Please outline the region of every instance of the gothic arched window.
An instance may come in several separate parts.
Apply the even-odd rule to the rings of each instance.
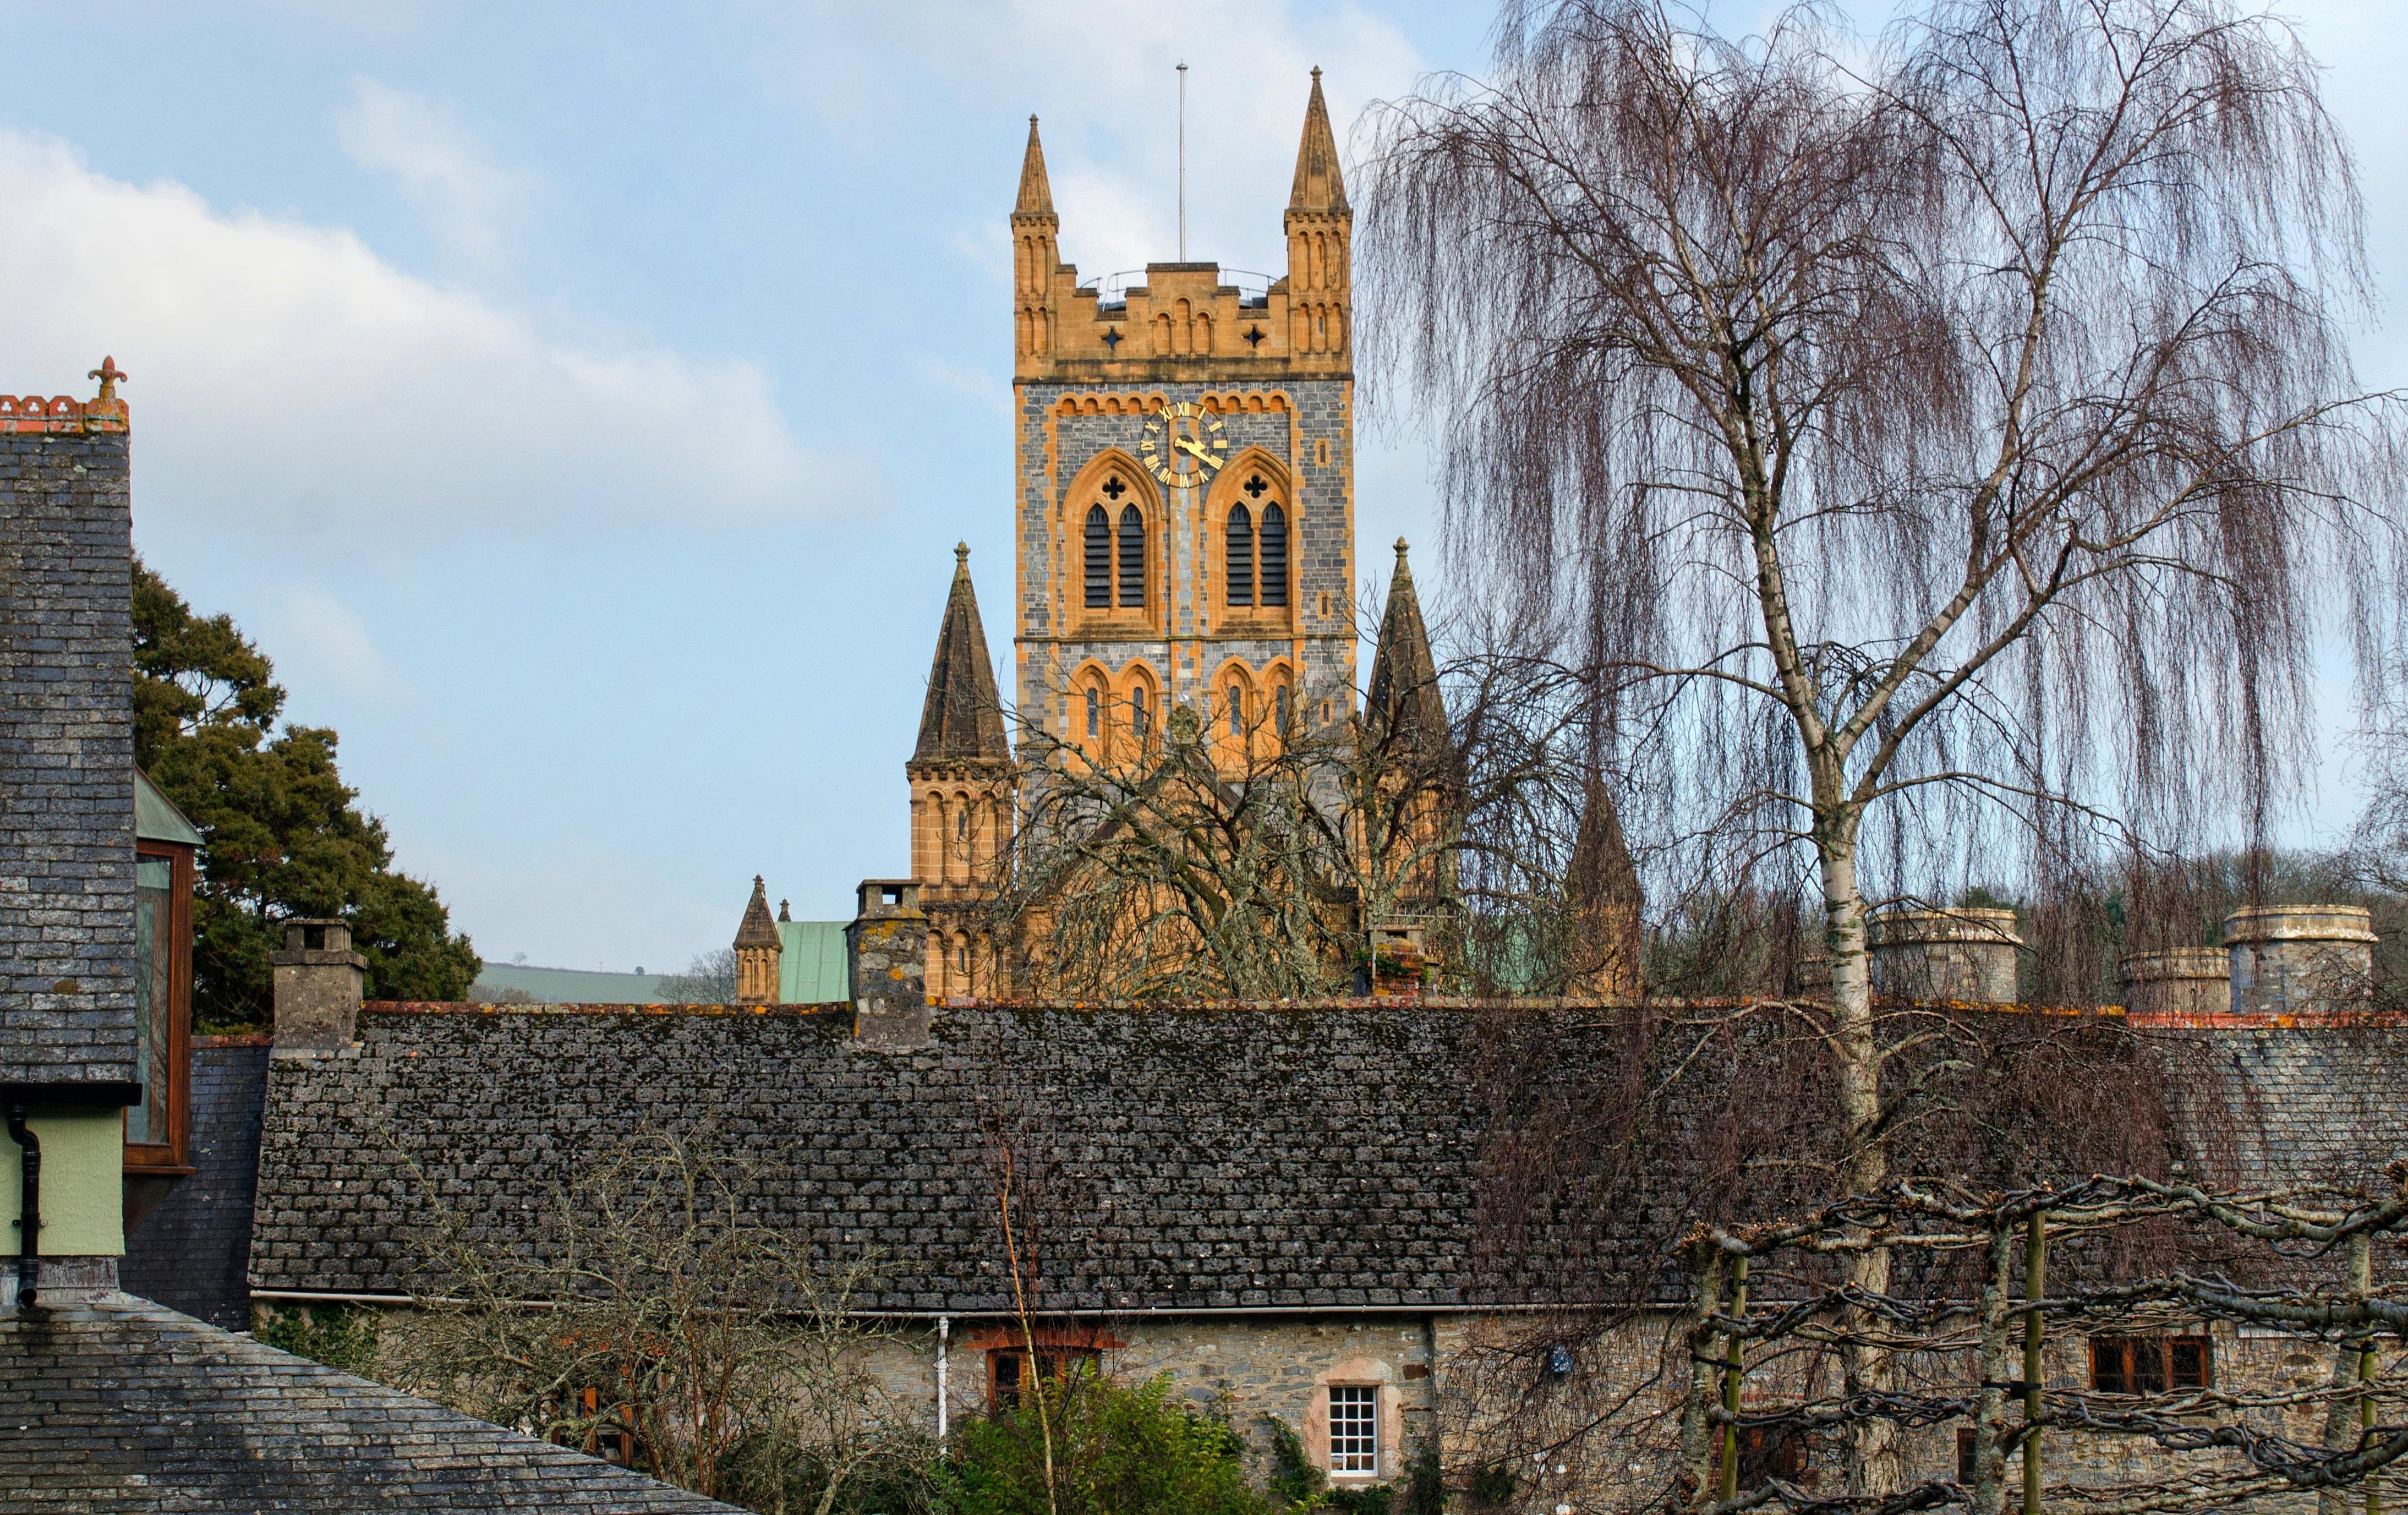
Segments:
[[[1232,607],[1251,607],[1254,602],[1254,557],[1255,540],[1252,511],[1241,501],[1230,508],[1226,529],[1226,602]]]
[[[1089,685],[1084,692],[1085,737],[1092,750],[1100,735],[1100,717],[1101,693],[1096,687]]]
[[[1272,503],[1264,507],[1260,531],[1259,559],[1260,604],[1265,607],[1284,607],[1289,604],[1287,528],[1283,511],[1278,504]]]
[[[1227,685],[1226,693],[1227,708],[1227,735],[1233,738],[1243,737],[1243,690],[1241,685],[1233,680]]]
[[[1150,740],[1152,725],[1149,691],[1141,681],[1131,688],[1129,698],[1133,738],[1141,746]]]
[[[1289,688],[1283,683],[1275,687],[1273,703],[1274,710],[1274,729],[1279,737],[1284,739],[1290,734],[1291,717],[1291,699]]]
[[[1108,608],[1111,603],[1111,530],[1106,510],[1101,505],[1095,505],[1087,514],[1084,529],[1084,605],[1091,608]]]
[[[1145,602],[1145,529],[1140,510],[1133,504],[1124,507],[1120,516],[1118,533],[1118,605],[1123,607],[1141,607]]]

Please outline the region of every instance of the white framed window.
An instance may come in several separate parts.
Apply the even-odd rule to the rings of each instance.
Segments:
[[[1329,1472],[1334,1475],[1378,1475],[1378,1388],[1374,1386],[1332,1386],[1329,1390]]]

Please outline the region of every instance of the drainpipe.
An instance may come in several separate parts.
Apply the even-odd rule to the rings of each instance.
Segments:
[[[7,1132],[21,1151],[20,1251],[18,1261],[18,1300],[20,1311],[30,1308],[36,1304],[36,1279],[39,1252],[38,1233],[41,1227],[39,1203],[40,1146],[27,1124],[24,1106],[11,1101],[6,1116]]]
[[[940,1316],[937,1322],[938,1350],[936,1373],[937,1386],[937,1438],[941,1448],[947,1438],[949,1426],[949,1317]]]

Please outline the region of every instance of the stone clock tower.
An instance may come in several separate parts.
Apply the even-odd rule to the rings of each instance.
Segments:
[[[1057,219],[1033,117],[1013,214],[1016,533],[1015,656],[1019,719],[1098,755],[1151,732],[1177,707],[1192,707],[1215,734],[1343,719],[1354,689],[1350,209],[1316,68],[1286,218],[1288,272],[1266,283],[1207,263],[1152,263],[1139,283],[1081,278],[1059,255]]]

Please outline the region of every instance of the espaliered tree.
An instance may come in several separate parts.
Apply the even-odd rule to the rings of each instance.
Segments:
[[[2380,438],[2386,411],[2354,381],[2344,330],[2365,296],[2359,203],[2350,157],[2322,108],[2314,62],[2271,14],[2224,0],[1932,0],[1868,44],[1822,6],[1792,6],[1743,38],[1661,0],[1509,5],[1490,81],[1445,80],[1375,115],[1358,208],[1368,387],[1376,405],[1434,422],[1455,536],[1508,601],[1588,606],[1592,663],[1664,774],[1667,822],[1741,854],[1793,857],[1820,897],[1831,977],[1815,1031],[1836,1084],[1828,1157],[1840,1193],[1882,1193],[1901,1097],[1883,1075],[1899,1043],[1876,1015],[1867,965],[1867,908],[1928,886],[1957,861],[2030,855],[2053,837],[2105,822],[2143,845],[2260,822],[2301,736],[2315,611],[2335,607],[2381,624],[2395,474]],[[1849,1486],[1868,1494],[1896,1484],[1887,1421],[1854,1424]],[[1838,1345],[1852,1392],[1882,1393],[1890,1365],[1858,1331]],[[1889,1251],[1872,1245],[1840,1254],[1847,1283],[1866,1299],[1887,1293]]]
[[[337,736],[331,729],[278,724],[286,698],[267,657],[224,615],[198,616],[164,579],[137,561],[134,577],[136,762],[204,836],[194,907],[194,1019],[203,1029],[242,1029],[267,1025],[274,1010],[269,953],[281,946],[281,922],[290,917],[345,917],[352,922],[354,945],[366,960],[366,991],[371,997],[439,1000],[462,997],[482,965],[466,936],[451,933],[447,911],[433,887],[395,871],[383,822],[360,809],[336,767]]]

